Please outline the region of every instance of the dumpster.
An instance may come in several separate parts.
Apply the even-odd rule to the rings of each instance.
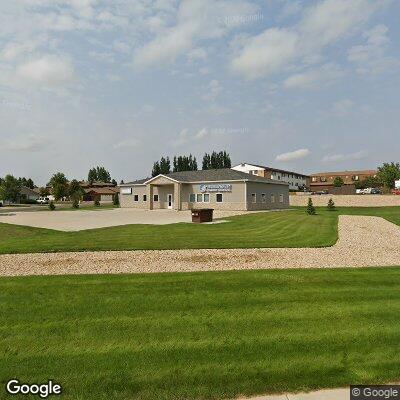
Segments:
[[[213,209],[193,209],[191,210],[192,214],[192,222],[195,223],[212,222],[213,220]]]

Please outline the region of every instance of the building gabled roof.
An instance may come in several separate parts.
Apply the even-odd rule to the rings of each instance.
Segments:
[[[25,186],[21,186],[20,190],[20,194],[30,196],[39,196],[39,193],[33,189],[30,188]]]
[[[308,178],[310,176],[305,174],[297,172],[285,170],[267,166],[250,163],[241,163],[236,165],[233,167],[238,167],[244,165],[250,165],[258,168],[267,170],[267,171],[284,173],[287,174],[292,174]]]
[[[95,188],[91,187],[93,188],[88,188],[82,189],[87,193],[93,193],[101,195],[113,195],[119,192],[119,188],[117,187],[103,187]]]
[[[196,171],[187,171],[175,172],[163,175],[163,174],[157,175],[182,183],[209,182],[234,181],[246,181],[259,182],[288,185],[286,182],[278,181],[249,174],[228,168],[223,169],[202,170]],[[120,186],[129,186],[137,184],[145,184],[155,178],[150,178],[121,184]]]

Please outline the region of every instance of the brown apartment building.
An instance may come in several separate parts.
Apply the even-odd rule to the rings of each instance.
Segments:
[[[355,171],[347,171],[325,172],[311,174],[310,179],[310,190],[314,192],[323,191],[327,191],[330,193],[337,192],[338,188],[334,188],[334,180],[338,177],[342,178],[344,183],[343,187],[339,189],[340,192],[344,194],[352,194],[356,192],[355,184],[364,180],[368,177],[376,177],[377,173],[377,170],[357,170]]]

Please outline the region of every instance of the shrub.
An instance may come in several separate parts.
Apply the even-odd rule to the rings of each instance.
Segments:
[[[37,204],[37,201],[32,199],[21,199],[20,202],[22,204],[31,204],[29,205]]]
[[[51,211],[53,211],[57,208],[56,207],[53,201],[50,201],[49,205],[48,206]]]
[[[74,199],[72,205],[73,208],[78,209],[79,207],[79,201],[76,199]]]
[[[334,201],[333,201],[331,197],[328,202],[327,207],[328,211],[335,211],[336,209]]]
[[[115,206],[119,206],[120,202],[119,204],[119,195],[117,194],[116,193],[113,197],[113,205]]]
[[[316,215],[316,210],[314,206],[311,198],[309,198],[308,201],[308,203],[306,211],[308,215]]]
[[[99,207],[101,206],[99,205],[101,205],[99,200],[96,199],[94,202],[94,206]]]

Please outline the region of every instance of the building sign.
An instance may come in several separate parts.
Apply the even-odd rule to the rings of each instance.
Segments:
[[[230,184],[201,184],[199,188],[200,190],[200,192],[231,192],[232,190],[232,185]]]

